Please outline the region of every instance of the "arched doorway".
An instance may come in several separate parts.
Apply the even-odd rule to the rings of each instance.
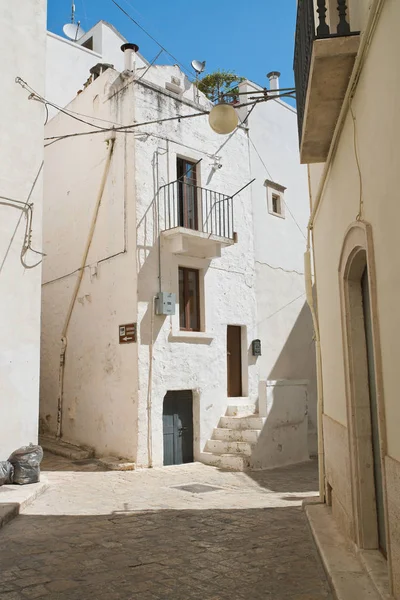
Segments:
[[[371,230],[365,223],[357,222],[348,230],[343,247],[339,270],[342,308],[348,424],[352,480],[352,489],[356,542],[361,549],[380,549],[386,557],[386,500],[383,462],[386,439],[383,403],[382,380],[379,346],[379,332],[376,305],[375,273]]]

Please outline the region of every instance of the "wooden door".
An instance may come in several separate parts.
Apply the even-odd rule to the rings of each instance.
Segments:
[[[180,391],[169,391],[164,398],[163,417],[164,458],[164,465],[172,465],[193,462],[193,423],[192,390],[184,390]]]
[[[196,163],[194,163],[178,157],[177,162],[178,194],[178,222],[179,226],[195,230],[198,230],[197,186],[196,169]]]
[[[241,326],[236,326],[228,325],[227,330],[227,383],[228,397],[242,397],[242,366],[241,343]]]

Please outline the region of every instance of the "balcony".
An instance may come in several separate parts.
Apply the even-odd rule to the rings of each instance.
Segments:
[[[221,256],[221,248],[234,244],[235,240],[233,217],[233,197],[188,183],[181,180],[177,180],[160,188],[158,193],[160,229],[164,242],[172,253],[203,258],[214,258]]]
[[[329,0],[329,12],[326,0],[298,0],[294,64],[301,163],[313,163],[324,162],[327,158],[336,125],[342,106],[357,53],[360,39],[359,32],[352,31],[348,11],[348,2],[344,0]]]

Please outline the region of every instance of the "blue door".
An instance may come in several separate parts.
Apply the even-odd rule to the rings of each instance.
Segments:
[[[164,399],[163,412],[164,466],[193,462],[193,413],[192,390],[181,390],[179,391],[168,391]]]

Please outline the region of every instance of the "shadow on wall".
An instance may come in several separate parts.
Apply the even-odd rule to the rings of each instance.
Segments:
[[[260,392],[259,403],[259,414],[266,417],[266,422],[252,450],[250,465],[254,468],[271,468],[282,465],[301,462],[317,454],[317,403],[315,346],[313,335],[313,325],[309,305],[305,302],[273,368],[265,379],[268,383],[265,387],[265,399]],[[273,381],[278,381],[278,385],[273,385]]]

